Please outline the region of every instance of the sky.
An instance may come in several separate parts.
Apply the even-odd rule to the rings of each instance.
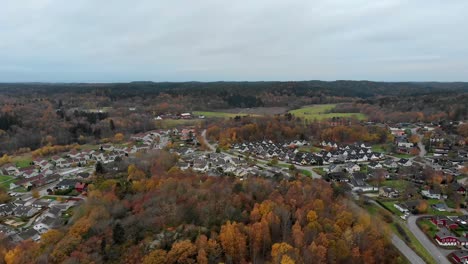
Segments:
[[[234,1],[212,0],[140,0],[136,1],[122,0],[2,0],[0,6],[0,82],[117,82],[140,81],[217,81],[356,80],[389,81],[468,81],[468,0],[352,0],[238,0]]]

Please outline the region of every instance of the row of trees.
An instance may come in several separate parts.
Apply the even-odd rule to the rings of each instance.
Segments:
[[[237,142],[265,140],[272,140],[278,142],[282,142],[288,140],[302,139],[323,140],[345,143],[361,142],[376,143],[384,143],[393,141],[393,137],[385,127],[373,126],[366,126],[355,123],[348,125],[343,125],[333,126],[327,122],[305,122],[292,116],[286,115],[284,116],[267,117],[261,118],[247,117],[227,120],[210,125],[207,130],[207,135],[212,139],[218,141],[221,147],[228,147],[232,144]]]

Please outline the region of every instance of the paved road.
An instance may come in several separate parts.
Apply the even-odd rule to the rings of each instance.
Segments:
[[[210,144],[206,137],[206,129],[204,129],[201,134],[202,137],[208,147],[211,151],[215,151],[217,149],[211,144]]]
[[[431,255],[437,263],[439,263],[450,264],[450,263],[446,257],[451,252],[450,250],[446,250],[438,247],[423,233],[417,225],[416,222],[417,219],[424,216],[419,216],[413,215],[408,218],[407,222],[408,228],[426,249]]]
[[[412,264],[424,264],[425,262],[401,239],[396,235],[392,234],[391,242]]]

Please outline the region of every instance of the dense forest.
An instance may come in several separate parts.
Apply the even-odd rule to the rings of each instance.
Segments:
[[[446,120],[468,120],[468,83],[385,83],[361,81],[338,81],[334,82],[306,81],[303,82],[225,82],[203,83],[194,82],[180,83],[161,83],[143,82],[108,84],[58,84],[28,83],[0,84],[0,154],[32,150],[49,145],[58,145],[98,143],[112,139],[117,132],[128,136],[132,134],[159,128],[153,119],[159,115],[169,114],[173,115],[198,110],[219,110],[252,107],[281,107],[285,111],[312,104],[338,103],[335,112],[356,112],[365,114],[370,122],[438,122]],[[321,137],[313,131],[318,125],[322,128],[323,124],[310,124],[303,128],[294,127],[291,131],[280,134],[271,135],[272,139],[298,132],[292,137],[303,136],[312,131],[316,139]]]
[[[405,263],[390,243],[380,220],[370,216],[343,196],[343,192],[333,188],[326,181],[301,178],[286,180],[278,180],[258,178],[250,178],[243,181],[228,177],[210,177],[172,169],[167,172],[160,167],[162,155],[153,160],[153,165],[149,170],[131,165],[128,173],[98,175],[94,183],[89,186],[89,196],[86,202],[77,209],[65,228],[49,231],[43,235],[40,243],[26,241],[14,247],[3,243],[1,252],[8,263],[199,263],[312,263],[358,263]]]

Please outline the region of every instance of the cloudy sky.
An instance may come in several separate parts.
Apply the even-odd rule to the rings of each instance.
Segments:
[[[164,81],[273,80],[334,80],[338,79],[388,81],[468,81],[468,0],[352,0],[289,0],[285,1],[267,0],[238,0],[234,1],[212,0],[140,0],[136,1],[124,0],[2,0],[0,10],[0,82],[20,81],[83,82],[115,82],[141,80]]]

